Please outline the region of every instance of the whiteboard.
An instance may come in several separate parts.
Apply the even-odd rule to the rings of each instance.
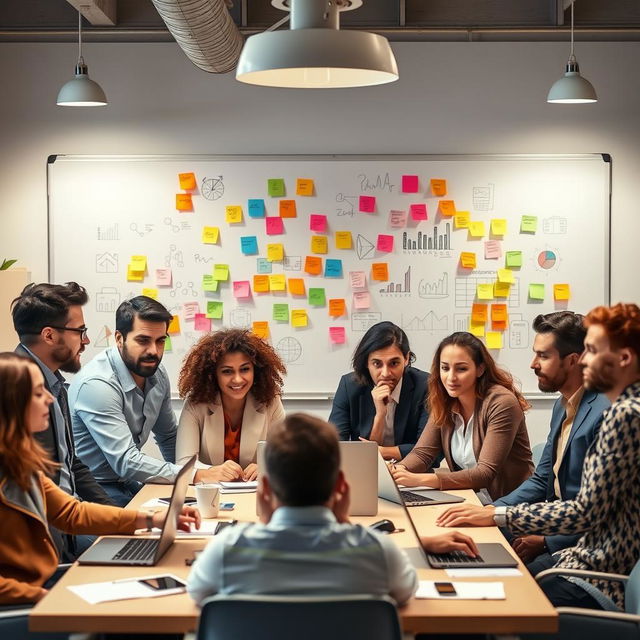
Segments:
[[[419,367],[428,371],[437,342],[454,330],[467,330],[473,302],[508,304],[508,325],[502,333],[503,347],[491,353],[519,379],[526,393],[537,393],[536,380],[529,370],[533,337],[531,322],[537,314],[565,308],[584,313],[596,305],[609,303],[610,159],[605,154],[554,156],[505,155],[491,156],[51,156],[48,163],[49,259],[51,282],[77,281],[87,288],[91,299],[84,312],[91,339],[84,362],[113,342],[114,312],[120,302],[149,288],[158,288],[158,299],[180,318],[180,332],[171,336],[171,349],[163,358],[175,389],[182,358],[203,333],[195,330],[195,320],[186,318],[186,303],[197,302],[203,314],[209,301],[223,302],[223,319],[210,321],[212,328],[252,326],[255,321],[269,321],[269,339],[287,364],[286,397],[328,397],[335,391],[340,375],[348,371],[353,350],[366,329],[378,320],[390,320],[406,330]],[[249,281],[270,268],[272,274],[304,279],[306,288],[324,289],[326,304],[317,307],[287,291],[252,293],[249,298],[234,298],[233,281]],[[296,217],[283,219],[284,234],[267,236],[265,219],[249,217],[249,200],[264,200],[265,215],[278,218],[281,197],[269,196],[268,180],[283,179],[286,199],[296,201]],[[506,251],[521,251],[523,259],[507,299],[477,300],[477,285],[495,282]],[[329,251],[319,258],[342,261],[341,277],[305,274],[305,259],[311,252],[311,235],[326,235]],[[472,221],[485,221],[486,236],[474,239],[466,228],[455,229],[454,219],[441,215],[438,204],[441,199],[454,200],[456,211],[469,211]],[[178,173],[194,172],[198,186],[192,192],[193,211],[177,212]],[[370,299],[368,308],[355,309],[349,273],[364,270]],[[219,283],[218,292],[203,292],[202,277],[212,273],[215,264],[229,265],[229,281]],[[147,257],[147,271],[142,282],[127,281],[127,266],[134,254]],[[284,261],[266,261],[267,243],[282,243],[286,255]],[[346,314],[333,319],[328,312],[329,299],[345,299]],[[226,223],[226,206],[241,206],[243,216],[241,224]],[[336,231],[351,231],[352,249],[335,248]],[[217,244],[203,244],[202,231],[206,225],[220,228]],[[240,237],[255,236],[259,253],[243,255]],[[388,282],[371,279],[373,263],[388,264]],[[313,179],[313,196],[296,195],[297,179]],[[171,268],[172,285],[156,287],[157,268]],[[293,310],[307,310],[308,326],[295,328],[290,321]],[[327,216],[325,232],[310,231],[310,214]],[[554,284],[570,284],[570,301],[554,300]],[[507,219],[505,236],[490,235],[491,219]],[[465,269],[460,266],[460,252],[476,253],[476,269]],[[502,258],[485,258],[485,242],[495,239]],[[536,232],[521,232],[522,215],[537,217]],[[289,304],[286,321],[273,320],[273,304]],[[434,196],[431,179],[446,179],[447,196]],[[345,343],[337,344],[330,340],[329,327],[344,327]],[[428,220],[413,220],[411,205],[426,204]],[[543,301],[528,296],[530,283],[546,285]],[[393,236],[392,252],[378,251],[378,235]],[[405,227],[391,226],[391,211],[407,212]],[[361,196],[375,197],[374,212],[361,212]],[[395,224],[402,223],[405,214],[395,214]]]

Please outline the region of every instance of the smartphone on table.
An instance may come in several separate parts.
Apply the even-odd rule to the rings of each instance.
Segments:
[[[195,497],[187,496],[184,500],[184,504],[187,505],[191,505],[196,503],[197,501]],[[171,500],[171,498],[170,497],[161,497],[157,500],[162,503],[169,504]]]
[[[216,525],[216,527],[214,531],[214,535],[216,535],[228,527],[237,524],[237,520],[226,520],[222,521],[219,521]]]
[[[165,575],[163,576],[159,576],[141,579],[138,582],[156,591],[161,591],[173,589],[182,589],[186,588],[186,583],[172,575]]]
[[[451,582],[435,582],[434,585],[438,594],[442,596],[456,596],[457,594],[455,588]]]

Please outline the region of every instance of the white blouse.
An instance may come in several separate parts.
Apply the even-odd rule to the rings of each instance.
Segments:
[[[463,417],[459,413],[453,412],[454,425],[454,429],[451,440],[451,454],[454,462],[462,469],[467,469],[474,468],[477,464],[477,460],[473,448],[473,424],[474,414],[472,414],[469,420],[465,425]]]

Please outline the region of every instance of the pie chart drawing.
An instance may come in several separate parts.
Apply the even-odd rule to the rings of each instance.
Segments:
[[[557,257],[554,251],[546,250],[539,253],[537,260],[539,266],[544,269],[551,269],[556,265]]]

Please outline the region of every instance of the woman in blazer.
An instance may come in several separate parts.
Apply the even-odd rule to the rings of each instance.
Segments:
[[[258,441],[266,439],[269,428],[284,419],[284,411],[280,397],[286,368],[275,351],[270,345],[247,330],[235,329],[224,329],[205,336],[195,345],[186,358],[179,377],[178,391],[186,400],[179,422],[176,446],[176,463],[181,464],[197,453],[199,458],[193,482],[250,481],[257,477],[256,453]]]
[[[511,375],[498,367],[482,342],[470,333],[458,332],[446,338],[440,343],[433,360],[429,382],[430,419],[415,447],[394,469],[393,474],[397,482],[409,486],[423,485],[443,489],[474,489],[485,502],[496,500],[514,489],[530,476],[534,468],[524,414],[529,405],[515,386]],[[433,473],[426,473],[440,452],[444,453],[448,469],[439,468]]]

